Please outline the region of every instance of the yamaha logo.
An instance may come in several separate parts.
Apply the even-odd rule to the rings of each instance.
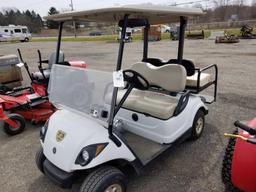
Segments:
[[[63,141],[66,135],[66,133],[60,130],[59,130],[56,135],[56,141],[59,142]]]

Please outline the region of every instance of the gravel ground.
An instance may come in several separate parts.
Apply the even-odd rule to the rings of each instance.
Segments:
[[[209,106],[209,114],[206,119],[206,128],[202,137],[197,142],[185,142],[167,153],[146,167],[144,172],[141,176],[131,177],[128,192],[134,192],[145,191],[168,192],[172,191],[179,192],[201,192],[224,191],[220,173],[223,155],[227,140],[223,136],[223,132],[230,132],[234,129],[233,122],[238,119],[245,120],[253,118],[256,113],[256,104],[255,100],[256,90],[255,86],[256,78],[256,55],[255,50],[256,44],[256,40],[243,40],[237,44],[220,44],[216,45],[213,41],[203,40],[190,40],[186,41],[185,58],[193,59],[198,67],[203,67],[214,63],[218,64],[219,74],[218,101]],[[38,171],[35,165],[34,158],[35,153],[39,147],[39,130],[41,125],[33,126],[28,122],[27,128],[25,132],[15,137],[9,137],[0,131],[0,192],[12,192],[16,191],[23,192],[27,191],[34,192],[51,192],[78,191],[79,185],[75,185],[71,190],[62,190],[54,185]],[[66,60],[85,60],[91,68],[111,71],[114,67],[116,63],[118,44],[114,43],[92,43],[82,42],[80,43],[64,42],[62,47],[66,55]],[[28,63],[32,71],[36,69],[38,58],[36,50],[40,49],[44,58],[56,48],[55,43],[50,42],[39,43],[0,44],[0,54],[15,54],[17,48],[21,48],[24,58]],[[177,53],[177,42],[162,41],[155,43],[150,43],[150,56],[164,58],[164,59],[175,58]],[[140,60],[142,56],[142,46],[140,42],[134,42],[127,45],[125,49],[124,62],[126,67]],[[24,84],[30,84],[24,70]]]

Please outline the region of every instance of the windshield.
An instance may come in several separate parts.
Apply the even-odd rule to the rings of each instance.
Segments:
[[[88,115],[93,118],[99,119],[101,121],[107,122],[109,117],[110,111],[110,105],[112,96],[113,88],[113,81],[112,74],[108,72],[98,71],[94,70],[77,68],[73,67],[57,65],[53,65],[49,85],[49,98],[52,103],[59,109],[66,108],[73,111],[84,114]]]

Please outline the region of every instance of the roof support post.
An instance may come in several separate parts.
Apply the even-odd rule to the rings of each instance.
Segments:
[[[119,140],[115,135],[114,137],[113,130],[113,124],[115,115],[116,107],[116,103],[118,91],[118,88],[116,87],[115,86],[113,92],[112,96],[111,107],[109,120],[109,124],[108,128],[109,138],[119,147],[121,146],[121,142]],[[123,21],[124,21],[123,24],[122,29],[120,42],[119,49],[118,57],[117,62],[116,71],[117,71],[121,70],[123,55],[124,48],[125,42],[126,31],[128,23],[128,19],[129,15],[125,15]]]
[[[178,59],[177,57],[178,63],[180,63],[181,64],[183,59],[184,43],[185,35],[185,31],[187,22],[187,18],[182,16],[180,18],[180,27],[179,38],[178,53]]]
[[[148,37],[150,26],[151,25],[147,24],[144,29],[144,40],[143,55],[143,60],[141,60],[145,62],[147,60],[148,56]]]
[[[59,29],[58,39],[57,44],[56,54],[56,58],[55,63],[58,64],[59,60],[60,49],[61,45],[62,33],[64,22],[60,22]]]
[[[125,40],[126,32],[128,21],[128,16],[130,15],[125,15],[124,18],[124,20],[121,33],[121,37],[119,46],[119,50],[117,64],[116,71],[120,70],[121,68],[122,63],[123,55]]]

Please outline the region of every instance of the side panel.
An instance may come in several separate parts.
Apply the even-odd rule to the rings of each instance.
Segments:
[[[232,163],[232,175],[231,177],[233,185],[240,189],[247,192],[255,192],[256,190],[256,145],[254,145],[238,139],[235,146],[233,158]],[[247,124],[252,127],[256,127],[256,120],[254,120],[250,122]],[[245,137],[249,138],[250,136],[247,132],[243,131],[239,134]]]
[[[192,127],[193,121],[196,114],[198,110],[202,107],[207,110],[207,108],[204,104],[199,97],[191,96],[189,102],[184,111],[177,116],[171,118],[167,120],[162,120],[139,113],[124,109],[121,109],[118,113],[116,119],[121,120],[123,123],[125,129],[143,137],[147,138],[161,144],[165,143],[166,144],[174,142],[178,138],[185,133],[188,129]],[[133,113],[138,115],[138,121],[134,121],[132,118]]]

